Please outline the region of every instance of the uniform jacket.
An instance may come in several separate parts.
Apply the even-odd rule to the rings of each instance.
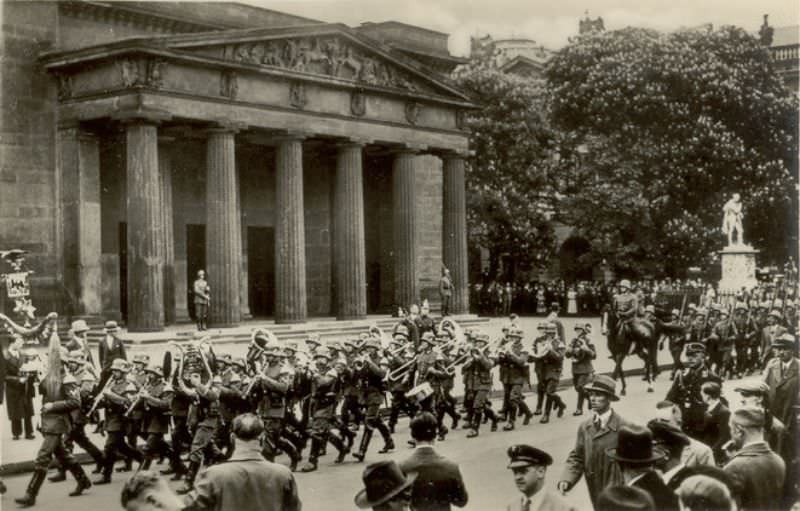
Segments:
[[[451,281],[449,277],[444,276],[440,278],[439,287],[439,292],[442,297],[447,296],[452,296],[452,290],[453,286]]]
[[[169,412],[171,403],[165,398],[164,393],[165,383],[159,382],[154,385],[148,387],[149,396],[142,398],[144,413],[144,432],[149,433],[157,433],[166,434],[169,430]]]
[[[676,404],[681,408],[683,416],[683,429],[689,435],[695,438],[701,438],[703,429],[706,404],[701,400],[700,389],[703,383],[711,381],[721,383],[721,379],[707,367],[700,367],[686,370],[678,374],[667,394],[666,399]]]
[[[632,484],[631,486],[641,489],[648,493],[653,499],[655,505],[655,509],[659,511],[676,511],[680,510],[677,495],[670,490],[656,471],[650,470]]]
[[[487,391],[491,390],[492,382],[492,376],[491,371],[494,364],[491,359],[481,354],[478,358],[474,358],[465,363],[463,368],[466,374],[465,381],[469,380],[472,390],[477,391]]]
[[[540,360],[541,368],[540,379],[544,380],[555,379],[560,379],[563,367],[563,361],[565,350],[565,345],[557,339],[550,341],[553,344]]]
[[[400,462],[399,465],[405,474],[417,473],[418,475],[412,487],[411,506],[412,510],[439,511],[449,511],[452,505],[459,507],[465,506],[468,501],[468,495],[458,465],[438,453],[430,446],[422,446],[415,449],[410,457]]]
[[[262,456],[260,450],[249,446],[236,445],[235,451],[229,460],[209,467],[200,473],[195,484],[194,490],[185,497],[185,510],[235,511],[300,511],[301,505],[294,478],[288,467],[267,461]]]
[[[258,407],[259,413],[262,417],[279,418],[283,418],[285,414],[285,400],[289,389],[289,385],[279,380],[281,367],[277,365],[266,367],[265,374],[270,380],[263,379],[258,383],[263,394]]]
[[[702,430],[701,439],[705,444],[711,447],[715,459],[719,462],[725,459],[722,447],[730,438],[730,434],[729,421],[731,412],[724,404],[720,402],[710,412],[706,411]]]
[[[764,372],[764,381],[768,385],[770,390],[769,395],[770,409],[773,415],[786,425],[792,422],[794,413],[792,407],[797,404],[798,394],[800,391],[800,360],[793,358],[789,363],[788,371],[783,371],[782,362],[776,357],[769,362]]]
[[[61,386],[60,395],[50,395],[43,381],[39,386],[39,391],[42,397],[42,404],[51,403],[52,407],[48,412],[41,411],[41,432],[48,434],[64,434],[70,431],[72,425],[70,415],[71,411],[80,406],[80,399],[77,385],[71,384]]]
[[[208,296],[209,294],[209,287],[207,281],[203,279],[196,279],[193,284],[193,294],[194,304],[199,305],[209,305],[209,300]]]
[[[545,489],[539,490],[544,493],[540,505],[536,508],[531,507],[530,511],[573,511],[575,508],[566,503],[560,495]],[[523,511],[523,498],[521,494],[506,506],[507,511]]]
[[[572,362],[572,374],[590,374],[594,371],[592,362],[596,357],[596,349],[588,339],[575,338],[571,342],[569,347],[565,353],[565,356],[571,358]]]
[[[10,351],[4,349],[2,356],[4,360],[5,368],[4,380],[5,384],[6,409],[9,420],[17,420],[33,416],[33,408],[34,386],[33,378],[28,377],[21,381],[20,369],[22,365],[22,358],[20,354],[12,355]]]
[[[113,360],[118,359],[127,360],[126,352],[123,341],[115,336],[113,336],[113,342],[110,350],[105,336],[98,345],[98,356],[101,368],[104,371],[109,371]]]
[[[123,378],[118,382],[115,381],[111,383],[108,389],[114,395],[104,397],[106,413],[105,422],[106,420],[105,428],[107,432],[117,432],[126,430],[127,420],[124,415],[130,404],[129,400],[124,397],[124,393],[128,383],[127,379]]]
[[[528,382],[529,378],[528,361],[528,356],[525,352],[515,353],[512,351],[508,351],[501,357],[501,363],[506,369],[506,379],[505,383],[513,385],[523,385]]]
[[[606,449],[617,447],[618,430],[622,425],[631,425],[613,410],[606,425],[598,431],[594,427],[592,416],[579,425],[575,446],[568,456],[561,480],[568,482],[571,489],[580,480],[581,476],[585,477],[593,505],[596,498],[606,486],[618,484],[622,484],[622,477],[617,464],[611,462],[605,453]]]
[[[723,468],[733,479],[739,490],[741,511],[754,511],[780,509],[782,490],[785,474],[785,465],[783,460],[769,448],[765,441],[744,446]]]

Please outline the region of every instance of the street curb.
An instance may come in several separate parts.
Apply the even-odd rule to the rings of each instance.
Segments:
[[[34,460],[30,460],[5,464],[0,464],[0,476],[4,477],[32,472],[34,467]],[[83,465],[93,465],[94,461],[87,453],[83,452],[75,455],[76,461]],[[559,381],[558,388],[561,390],[573,387],[572,378],[564,378]],[[625,377],[641,375],[644,371],[642,367],[637,369],[631,369],[624,371]],[[494,390],[491,394],[491,399],[502,398],[502,390]],[[659,366],[660,371],[664,372],[672,369],[672,364],[666,364],[663,366]],[[602,374],[610,377],[612,372],[605,372],[596,374]],[[52,461],[50,468],[56,467],[56,462]],[[388,410],[384,410],[383,412],[388,412]],[[458,399],[462,399],[459,395]]]

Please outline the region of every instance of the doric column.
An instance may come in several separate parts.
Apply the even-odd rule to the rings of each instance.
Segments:
[[[451,301],[451,313],[462,314],[469,312],[467,241],[465,184],[465,164],[464,157],[456,154],[448,154],[443,157],[443,258],[445,266],[449,269],[454,289]]]
[[[102,314],[101,219],[99,145],[97,137],[80,129],[77,124],[59,126],[58,155],[58,171],[56,180],[58,225],[57,229],[58,259],[58,276],[68,291],[72,305],[72,315],[98,315]]]
[[[161,184],[163,225],[164,233],[164,265],[163,274],[164,318],[166,325],[175,323],[176,300],[175,289],[175,254],[173,224],[172,167],[172,157],[170,146],[174,139],[160,136],[158,150],[159,172],[159,179]]]
[[[339,146],[337,155],[335,199],[335,268],[337,320],[362,318],[366,317],[366,276],[362,155],[363,143],[350,142]]]
[[[276,285],[275,308],[275,319],[277,323],[293,323],[304,322],[307,316],[304,211],[303,188],[303,136],[288,136],[278,140],[276,155],[276,210],[275,233],[275,273]]]
[[[164,325],[164,261],[165,239],[162,185],[159,175],[157,123],[148,118],[134,118],[126,121],[127,185],[127,233],[128,253],[127,288],[127,326],[129,331],[145,332],[162,330]]]
[[[417,300],[416,285],[417,280],[415,251],[417,227],[416,223],[415,152],[407,150],[396,153],[393,163],[393,223],[395,263],[394,267],[395,289],[395,304],[406,308]]]
[[[237,171],[235,163],[235,130],[231,127],[221,127],[208,130],[207,149],[206,211],[206,264],[211,300],[209,310],[209,321],[212,326],[228,327],[237,325],[241,318],[240,296],[242,247],[241,226]]]

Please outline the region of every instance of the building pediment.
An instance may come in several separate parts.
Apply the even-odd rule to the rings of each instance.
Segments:
[[[118,55],[127,51],[143,51],[167,57],[189,59],[223,67],[239,67],[263,73],[275,73],[307,81],[317,81],[369,89],[381,89],[395,93],[456,102],[469,102],[469,97],[451,84],[448,79],[412,59],[399,56],[389,48],[342,25],[334,24],[317,24],[300,27],[216,31],[196,34],[129,39],[110,44],[62,53],[43,54],[45,65],[52,70],[62,67]]]

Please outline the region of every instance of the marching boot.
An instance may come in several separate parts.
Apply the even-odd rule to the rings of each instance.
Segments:
[[[360,462],[364,460],[367,450],[373,434],[373,429],[370,427],[365,425],[365,427],[360,443],[358,452],[352,454],[352,456]]]
[[[485,417],[491,420],[491,427],[490,431],[495,432],[497,431],[498,425],[498,418],[491,408],[487,408],[484,413],[485,413]]]
[[[133,459],[134,458],[128,457],[125,459],[125,463],[123,467],[117,467],[116,472],[120,473],[124,472],[128,472],[132,471],[132,467]]]
[[[438,440],[440,441],[444,441],[449,431],[447,427],[445,426],[446,425],[440,424],[438,428]]]
[[[345,446],[344,441],[338,436],[332,433],[330,433],[328,437],[328,441],[338,450],[338,455],[334,463],[339,464],[343,463],[346,455],[350,453],[350,448]]]
[[[101,478],[94,481],[93,484],[96,485],[101,485],[108,484],[112,482],[111,477],[113,470],[115,460],[111,459],[106,461],[103,467],[101,474]]]
[[[507,423],[503,428],[504,431],[511,431],[515,429],[515,422],[517,414],[516,407],[510,405],[508,412],[508,419]]]
[[[530,421],[533,416],[533,414],[529,408],[524,400],[519,403],[519,411],[524,414],[522,425],[525,426],[529,425]]]
[[[395,445],[392,438],[388,428],[382,421],[378,420],[376,426],[384,441],[384,445],[378,452],[382,454],[387,453],[395,449]]]
[[[79,496],[86,490],[91,489],[92,484],[81,465],[76,462],[69,467],[68,467],[70,472],[76,480],[77,484],[76,488],[72,492],[68,493],[70,497]]]
[[[356,434],[347,427],[340,428],[340,432],[342,437],[346,443],[346,447],[349,452],[352,449],[356,435]]]
[[[97,460],[96,463],[94,470],[93,469],[92,474],[98,474],[102,473],[103,467],[105,463],[104,459],[101,458],[98,462]]]
[[[279,447],[289,456],[290,460],[290,469],[293,473],[297,470],[297,466],[301,458],[301,456],[293,444],[284,438],[280,438],[278,442]]]
[[[57,468],[57,472],[52,476],[48,478],[48,481],[55,483],[56,482],[61,482],[66,480],[66,469],[62,464]]]
[[[34,505],[40,489],[46,477],[47,471],[46,469],[36,469],[33,473],[24,497],[15,499],[15,502],[22,507],[29,507]]]
[[[137,471],[137,472],[143,470],[149,470],[154,459],[148,456],[143,461],[139,467]]]
[[[317,462],[321,448],[320,443],[323,440],[316,436],[312,436],[311,441],[311,446],[308,460],[299,471],[304,472],[312,472],[317,470],[318,466],[318,462]]]
[[[200,461],[190,461],[190,463],[186,473],[183,486],[177,490],[177,494],[181,495],[189,493],[193,488],[194,482],[200,467]]]
[[[482,418],[481,415],[482,415],[480,411],[473,413],[473,420],[471,424],[471,428],[466,437],[469,438],[473,438],[478,436]]]
[[[560,396],[556,395],[553,395],[553,398],[557,407],[557,416],[558,418],[562,418],[567,407],[565,403],[561,400]]]
[[[544,413],[541,419],[540,418],[540,423],[544,424],[549,423],[549,417],[552,406],[552,401],[550,395],[546,396],[545,409]]]
[[[460,418],[461,418],[459,414],[455,412],[453,412],[451,426],[450,430],[454,430],[458,428]]]
[[[533,415],[541,415],[542,413],[542,406],[545,400],[545,396],[544,392],[538,391],[537,392],[537,397],[536,408],[534,412],[533,411]]]

